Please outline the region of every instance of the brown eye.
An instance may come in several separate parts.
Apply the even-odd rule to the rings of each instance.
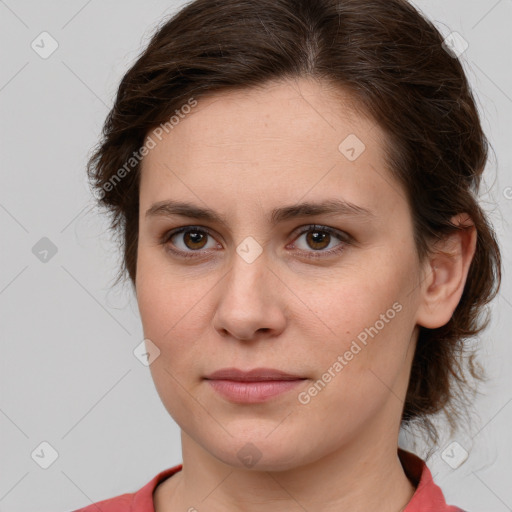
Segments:
[[[307,233],[306,239],[308,244],[312,249],[319,250],[324,249],[328,247],[331,236],[330,234],[325,232],[319,231],[311,231]],[[327,240],[327,245],[326,243]]]
[[[186,231],[183,237],[184,244],[189,248],[195,250],[203,248],[206,242],[208,235],[202,232],[196,231]]]
[[[207,230],[194,227],[184,227],[170,232],[164,235],[161,242],[168,251],[176,255],[183,257],[192,257],[199,256],[206,252],[206,249],[211,249],[216,247],[216,241]],[[207,244],[211,241],[210,247]]]
[[[314,226],[309,226],[302,230],[294,243],[300,252],[307,257],[317,258],[318,257],[326,257],[342,251],[351,243],[352,239],[350,235],[344,232],[325,226]],[[305,243],[297,243],[304,234]],[[337,244],[333,243],[336,239],[340,242]]]

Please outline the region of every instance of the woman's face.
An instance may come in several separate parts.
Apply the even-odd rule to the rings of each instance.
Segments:
[[[152,137],[157,144],[143,160],[140,190],[140,215],[136,288],[145,338],[149,339],[152,377],[164,405],[195,448],[232,466],[282,470],[309,463],[348,447],[396,441],[415,344],[421,270],[414,248],[411,214],[402,189],[384,168],[384,135],[377,125],[353,112],[325,86],[310,80],[269,84],[264,90],[247,90],[220,94],[203,99],[168,132]],[[303,379],[275,385],[281,393],[265,396],[264,385],[237,384],[229,388],[240,397],[223,395],[207,376],[223,368],[280,370]],[[176,209],[161,207],[164,202],[185,203],[196,209],[207,209],[223,220],[176,213]],[[319,205],[334,201],[352,203],[356,208],[337,207],[332,212],[315,212]],[[167,234],[178,227],[188,229],[172,236]],[[312,208],[294,208],[307,202]]]

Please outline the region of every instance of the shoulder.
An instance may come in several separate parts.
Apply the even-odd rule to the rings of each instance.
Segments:
[[[135,492],[123,494],[94,503],[82,508],[74,510],[73,512],[154,512],[154,507],[153,494],[157,486],[164,480],[168,478],[182,469],[182,464],[166,469],[162,471],[155,476],[139,490]]]
[[[125,494],[100,501],[92,504],[83,508],[78,509],[72,512],[98,512],[99,509],[102,512],[125,512],[130,510],[134,497],[136,493],[127,493]]]

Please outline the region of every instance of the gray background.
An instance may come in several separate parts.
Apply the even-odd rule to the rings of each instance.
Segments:
[[[0,409],[0,511],[14,511],[65,512],[116,495],[137,490],[160,471],[181,462],[179,430],[162,405],[155,390],[148,370],[132,353],[143,337],[137,307],[128,285],[110,288],[120,259],[104,219],[95,211],[84,173],[87,156],[96,142],[120,79],[149,38],[157,23],[184,4],[177,1],[37,1],[0,0],[0,29],[2,63],[0,70],[1,167],[0,216],[2,241],[0,287],[1,328]],[[505,271],[502,291],[492,307],[493,321],[481,337],[481,361],[491,377],[476,401],[471,433],[444,439],[440,450],[427,461],[437,483],[443,488],[448,501],[473,512],[503,512],[512,510],[512,472],[510,468],[512,411],[511,345],[512,292],[507,270],[510,266],[512,195],[511,147],[512,100],[511,41],[512,0],[440,0],[414,2],[433,20],[445,36],[457,30],[469,44],[462,58],[483,116],[483,124],[496,152],[489,163],[481,199],[501,239]],[[471,453],[467,461],[454,470],[440,454],[454,440]],[[30,45],[44,30],[50,33],[60,46],[45,60]],[[33,253],[49,242],[42,239],[47,236],[58,252],[42,261]],[[47,470],[39,466],[52,453],[40,442],[47,441],[59,454]],[[407,435],[400,442],[407,449],[411,441]]]

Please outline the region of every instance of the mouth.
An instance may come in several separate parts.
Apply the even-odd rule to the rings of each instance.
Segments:
[[[296,375],[279,370],[270,368],[257,368],[245,371],[235,368],[226,368],[213,372],[204,379],[211,380],[227,380],[243,382],[277,381],[301,380],[306,378],[299,375]]]
[[[226,399],[235,403],[261,403],[291,390],[307,379],[301,376],[270,368],[257,368],[247,371],[240,370],[236,368],[226,368],[212,373],[205,378],[208,384],[218,393]]]

